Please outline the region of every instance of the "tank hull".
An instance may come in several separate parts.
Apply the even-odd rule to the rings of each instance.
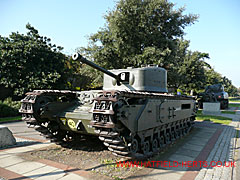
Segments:
[[[84,91],[80,92],[72,91],[65,91],[43,90],[41,91],[35,91],[27,93],[27,95],[22,101],[22,105],[20,111],[22,114],[22,118],[29,126],[34,128],[51,141],[61,145],[67,146],[74,139],[80,135],[85,135],[98,136],[103,143],[114,155],[135,158],[147,158],[189,132],[195,119],[196,111],[195,99],[193,97],[181,96],[175,96],[164,93],[155,93],[131,91]]]
[[[105,91],[96,99],[95,99],[93,111],[93,119],[90,124],[95,128],[95,132],[99,135],[99,139],[103,142],[106,147],[116,155],[121,156],[135,158],[144,158],[149,157],[177,139],[188,133],[191,128],[196,115],[196,109],[195,100],[193,97],[181,96],[174,96],[161,93],[154,93],[126,91]]]

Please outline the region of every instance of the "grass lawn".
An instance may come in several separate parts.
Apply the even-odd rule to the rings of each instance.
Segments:
[[[229,103],[233,102],[234,103],[240,103],[240,100],[229,100]]]
[[[21,116],[16,116],[18,117],[12,117],[0,118],[0,122],[9,122],[19,120],[21,120]]]
[[[229,107],[240,107],[240,104],[229,104]]]
[[[236,114],[236,112],[234,111],[223,110],[222,112],[221,110],[221,113],[226,114]]]
[[[236,112],[235,111],[225,110],[221,110],[221,113],[224,114],[236,114]],[[202,110],[198,110],[197,115],[202,115]]]
[[[239,98],[233,97],[229,97],[229,102],[239,102],[240,104],[240,98],[238,97]]]
[[[198,110],[197,113],[197,115],[201,115],[202,114],[202,110]]]
[[[225,124],[227,125],[231,123],[232,121],[232,119],[230,118],[223,117],[219,116],[205,115],[199,115],[201,114],[197,115],[196,120],[211,121],[215,123]]]
[[[232,119],[230,118],[223,117],[221,116],[205,115],[202,114],[202,110],[198,110],[196,118],[196,120],[211,121],[215,123],[226,124],[227,126],[230,122],[231,124]],[[230,111],[223,111],[222,113],[234,114],[236,112]]]

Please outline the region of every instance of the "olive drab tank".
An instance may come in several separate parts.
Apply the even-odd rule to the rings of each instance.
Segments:
[[[221,84],[213,84],[215,85],[210,85],[205,88],[205,92],[201,93],[198,94],[198,104],[199,108],[203,108],[203,103],[206,102],[220,102],[220,108],[223,109],[227,109],[229,104],[229,102],[228,93],[224,91],[224,86]]]
[[[167,73],[165,69],[159,67],[153,66],[138,68],[117,69],[108,71],[83,57],[77,53],[72,56],[73,60],[78,60],[104,73],[104,81],[103,88],[94,99],[90,112],[92,116],[90,124],[105,146],[116,155],[126,157],[143,158],[148,157],[160,151],[161,149],[189,132],[195,119],[196,111],[195,99],[191,96],[172,95],[167,93]]]

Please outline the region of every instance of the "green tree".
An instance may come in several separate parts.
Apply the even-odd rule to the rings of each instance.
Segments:
[[[78,51],[99,65],[109,69],[125,68],[129,66],[138,67],[145,64],[155,64],[168,69],[168,87],[175,89],[180,88],[186,92],[193,90],[196,92],[203,90],[208,85],[220,83],[223,81],[221,74],[215,72],[205,60],[209,58],[209,54],[196,51],[193,52],[189,50],[189,42],[183,39],[185,27],[192,24],[197,20],[197,16],[192,14],[183,15],[184,8],[174,9],[174,4],[166,0],[119,0],[114,9],[105,15],[106,25],[96,33],[90,36],[89,41],[89,46],[85,48],[79,48]],[[85,66],[83,70],[91,80],[92,84],[88,84],[86,87],[101,86],[100,75],[96,70],[91,70]]]
[[[82,62],[71,60],[73,59],[69,57],[66,62],[66,67],[68,70],[66,75],[68,78],[67,77],[68,84],[68,88],[76,90],[85,90],[94,89],[98,88],[102,86],[102,83],[99,83],[103,81],[102,76],[99,76],[99,71],[92,68],[87,65],[83,64],[80,63]]]
[[[175,53],[178,43],[178,38],[183,37],[185,27],[192,24],[197,18],[197,16],[191,14],[187,15],[183,15],[184,8],[174,9],[174,4],[164,0],[120,0],[117,4],[114,10],[110,11],[105,17],[106,21],[106,26],[98,31],[98,32],[90,36],[90,45],[86,48],[80,48],[79,51],[88,57],[95,60],[95,62],[108,69],[115,68],[125,68],[129,66],[138,67],[143,64],[156,64],[167,67],[175,62]]]
[[[226,92],[228,92],[229,96],[235,96],[239,93],[238,92],[237,88],[233,85],[231,79],[230,81],[227,77],[223,76],[225,77],[222,77],[221,81],[223,85]]]
[[[207,69],[205,70],[205,74],[207,78],[206,82],[206,86],[210,85],[222,83],[221,82],[222,77],[220,73],[216,72],[212,67],[211,69]]]
[[[180,68],[180,73],[179,73],[181,78],[179,87],[183,89],[187,92],[189,92],[192,90],[195,92],[200,92],[198,91],[205,88],[205,86],[207,78],[205,74],[205,70],[211,67],[210,66],[210,65],[204,61],[204,59],[209,58],[208,54],[199,52],[197,51],[194,52],[188,51]]]
[[[174,60],[170,66],[169,65],[168,70],[169,82],[171,82],[172,83],[168,86],[175,89],[179,88],[185,91],[185,92],[189,92],[194,89],[194,92],[197,92],[205,86],[207,77],[206,77],[205,73],[205,69],[208,69],[212,67],[209,64],[204,61],[210,57],[207,53],[202,53],[197,51],[191,52],[193,51],[188,50],[190,42],[186,40],[180,39],[178,41],[178,45],[175,49],[174,54]]]
[[[22,96],[25,92],[30,91],[34,89],[42,89],[46,88],[50,89],[63,87],[64,83],[64,78],[65,64],[66,56],[60,52],[64,48],[52,44],[50,39],[46,37],[40,36],[37,30],[29,24],[25,25],[28,30],[27,35],[21,34],[17,32],[14,32],[7,37],[0,36],[0,85],[12,89],[15,95]]]

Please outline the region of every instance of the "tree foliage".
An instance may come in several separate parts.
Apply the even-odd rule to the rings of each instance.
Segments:
[[[13,89],[15,95],[22,96],[26,91],[30,91],[34,89],[42,89],[46,88],[49,89],[53,88],[62,87],[63,83],[63,76],[65,69],[65,62],[66,58],[65,55],[60,52],[63,48],[52,44],[50,38],[40,36],[37,30],[29,24],[25,25],[28,30],[27,35],[21,34],[17,32],[14,32],[7,37],[0,36],[0,67],[1,65],[0,74],[0,85],[3,85],[4,87]]]
[[[72,89],[83,90],[95,89],[101,87],[101,86],[103,84],[99,83],[103,81],[102,76],[103,78],[102,73],[88,66],[89,65],[82,64],[78,61],[75,61],[71,59],[73,58],[68,58],[66,62],[66,67],[68,70],[68,75],[67,73],[68,81],[68,88]],[[102,74],[100,75],[99,75],[100,73]]]
[[[208,64],[203,60],[206,58],[208,58],[208,54],[199,52],[197,51],[194,52],[188,51],[184,59],[183,64],[180,68],[180,72],[179,74],[181,78],[180,82],[179,80],[180,84],[179,87],[183,89],[187,92],[189,92],[193,89],[196,93],[199,89],[203,89],[205,87],[207,76],[206,78],[205,72],[208,67],[209,69],[209,64]]]
[[[169,87],[178,88],[180,88],[186,91],[188,91],[192,90],[196,91],[199,89],[204,88],[204,84],[206,83],[205,69],[211,68],[209,64],[204,61],[210,57],[207,53],[202,53],[197,51],[193,52],[189,50],[188,50],[190,42],[182,39],[178,39],[178,45],[174,53],[175,54],[173,58],[174,60],[171,65],[168,69],[169,83],[170,81]]]
[[[192,14],[184,15],[184,8],[174,9],[174,4],[166,0],[119,0],[114,9],[105,15],[106,25],[96,33],[90,36],[89,41],[89,47],[78,49],[82,54],[91,59],[96,63],[108,69],[117,68],[125,68],[129,66],[138,67],[144,64],[155,64],[168,69],[168,86],[176,89],[180,88],[187,92],[191,90],[198,92],[204,89],[206,85],[219,83],[224,83],[221,75],[213,70],[209,64],[204,60],[209,59],[209,54],[196,51],[194,52],[188,50],[190,42],[183,39],[184,31],[185,27],[194,23],[198,17]],[[99,75],[96,71],[92,70],[91,77],[95,84],[101,85]],[[227,87],[232,87],[228,83]]]
[[[93,58],[98,63],[102,65],[106,68],[125,68],[129,66],[137,67],[142,64],[158,64],[164,66],[166,66],[173,61],[172,57],[174,54],[177,43],[177,38],[182,37],[184,33],[184,28],[188,25],[192,24],[197,18],[195,15],[184,15],[181,13],[185,10],[181,8],[174,11],[173,6],[175,5],[165,0],[154,0],[150,1],[146,0],[120,0],[113,11],[109,12],[105,17],[106,21],[106,26],[96,33],[90,36],[90,45],[86,48],[81,49],[82,52],[89,57]]]

